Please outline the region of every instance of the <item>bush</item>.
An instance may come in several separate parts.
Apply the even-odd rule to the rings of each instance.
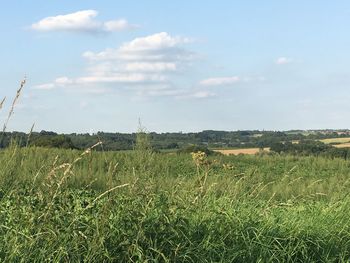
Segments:
[[[178,150],[177,153],[186,153],[199,152],[205,152],[207,156],[208,155],[211,155],[216,154],[215,152],[211,150],[204,146],[196,145],[190,145],[186,147]]]
[[[64,135],[41,135],[40,137],[36,137],[32,139],[31,145],[41,147],[54,148],[73,149],[75,148],[74,145],[69,137]]]

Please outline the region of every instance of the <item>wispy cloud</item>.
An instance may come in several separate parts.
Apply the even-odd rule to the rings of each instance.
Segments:
[[[275,64],[279,65],[283,65],[292,63],[293,61],[293,59],[292,58],[284,57],[280,57],[275,60]]]
[[[88,51],[83,54],[84,57],[90,60],[101,61],[122,60],[139,61],[162,61],[167,62],[172,61],[187,60],[192,58],[193,54],[180,46],[182,45],[191,42],[191,39],[177,36],[172,36],[165,32],[159,33],[144,37],[137,38],[129,42],[125,43],[117,49],[107,49],[103,51],[95,53],[95,52]]]
[[[206,99],[211,98],[217,96],[215,93],[209,91],[203,90],[180,89],[174,89],[170,87],[162,87],[158,89],[150,88],[152,89],[144,89],[138,90],[137,95],[144,98],[147,97],[171,97],[179,100],[188,99],[196,99],[194,100],[202,99]]]
[[[177,69],[177,63],[171,62],[152,62],[154,63],[146,62],[133,62],[125,64],[125,69],[126,71],[135,72],[159,72],[172,71],[176,71]]]
[[[232,85],[237,83],[241,81],[239,77],[237,76],[234,76],[230,77],[226,77],[210,78],[202,80],[199,84],[203,86],[223,86]]]
[[[63,76],[63,77],[56,78],[52,83],[47,83],[34,86],[33,89],[42,90],[51,90],[56,88],[60,86],[64,86],[69,84],[73,84],[73,80],[72,80],[67,77]]]
[[[212,97],[215,97],[216,95],[215,93],[207,91],[199,91],[195,92],[189,95],[191,97],[201,99]]]
[[[173,84],[173,81],[180,76],[183,71],[194,58],[195,54],[185,48],[186,44],[192,41],[191,39],[178,36],[172,36],[165,32],[155,34],[138,38],[123,44],[119,47],[114,49],[107,49],[100,52],[87,51],[82,56],[88,60],[88,64],[85,75],[77,77],[62,77],[55,79],[52,83],[48,83],[36,86],[36,89],[44,89],[84,87],[82,90],[87,91],[91,88],[95,89],[98,87],[105,88],[107,84],[110,91],[112,89],[127,90],[139,94],[144,94],[154,96],[176,96],[183,92]]]
[[[50,90],[55,88],[55,86],[56,88],[55,83],[46,83],[44,84],[37,85],[33,87],[32,88],[32,89],[41,90]]]
[[[155,34],[138,38],[123,44],[119,48],[113,49],[109,49],[99,52],[93,52],[89,51],[82,54],[92,65],[89,69],[91,75],[87,77],[79,78],[78,81],[83,82],[91,80],[105,82],[131,82],[135,83],[158,82],[166,82],[169,78],[169,74],[177,71],[184,66],[185,63],[193,58],[194,54],[182,46],[190,41],[190,39],[177,36],[172,36],[165,32]]]
[[[138,25],[130,24],[127,20],[123,19],[107,21],[102,22],[95,19],[99,13],[95,10],[84,10],[68,14],[53,16],[44,18],[37,22],[31,25],[31,29],[38,31],[44,32],[57,31],[76,32],[89,33],[96,33],[111,32],[127,30],[134,29],[139,27]]]
[[[140,27],[140,26],[135,24],[131,24],[125,19],[117,19],[119,20],[114,20],[108,21],[103,23],[103,29],[108,32],[120,31],[136,29]]]

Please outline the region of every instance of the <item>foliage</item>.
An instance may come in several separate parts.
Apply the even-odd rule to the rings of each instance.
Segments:
[[[207,155],[209,155],[218,154],[204,146],[196,145],[190,145],[182,149],[180,149],[176,152],[179,153],[193,153],[202,152],[206,154]]]
[[[152,132],[147,134],[153,149],[161,150],[164,149],[182,149],[192,145],[196,145],[211,148],[257,148],[269,147],[274,144],[287,142],[306,140],[317,140],[327,138],[341,138],[349,135],[341,133],[321,131],[308,134],[304,131],[291,131],[287,132],[269,131],[216,131],[209,130],[196,133],[158,133]],[[55,147],[54,141],[56,136],[63,136],[70,139],[74,148],[82,150],[88,148],[97,141],[101,141],[105,144],[103,150],[107,151],[118,150],[132,150],[136,143],[137,133],[126,134],[124,133],[114,133],[98,132],[95,134],[68,134],[60,135],[54,132],[45,131],[31,133],[32,140],[46,141],[44,147]],[[2,134],[3,140],[0,140],[0,148],[8,147],[12,138],[17,140],[21,146],[26,146],[28,134],[17,132],[7,132]]]
[[[333,158],[339,158],[350,159],[350,150],[347,148],[336,148],[329,144],[326,144],[319,141],[307,140],[303,140],[296,144],[289,142],[278,142],[271,145],[270,150],[274,152],[280,153],[284,153],[301,156],[314,155],[319,156],[323,156]]]
[[[74,149],[75,147],[72,142],[71,138],[65,135],[52,135],[54,136],[48,135],[43,135],[39,136],[36,136],[32,139],[30,144],[34,146],[43,147],[50,147],[68,149]]]

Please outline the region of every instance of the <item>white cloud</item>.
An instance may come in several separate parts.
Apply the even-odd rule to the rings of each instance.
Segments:
[[[93,76],[95,75],[90,76],[82,77],[76,79],[75,84],[90,84],[97,83],[104,84],[102,83],[127,84],[134,84],[132,83],[138,84],[143,83],[141,84],[154,83],[163,82],[167,79],[163,76],[159,75],[141,74],[134,73],[128,74],[121,73],[117,73],[115,74],[107,75]]]
[[[114,20],[108,21],[104,23],[104,28],[105,30],[110,32],[119,31],[130,30],[139,28],[139,26],[137,25],[130,24],[127,20],[123,19],[118,19],[120,20]]]
[[[182,91],[178,93],[176,97],[178,99],[205,99],[217,96],[215,93],[209,91],[201,90],[180,90]]]
[[[74,81],[70,79],[69,78],[64,76],[65,77],[60,77],[55,79],[52,83],[47,83],[39,85],[34,86],[33,89],[42,90],[50,90],[56,88],[58,86],[64,86],[70,84],[74,84]]]
[[[55,83],[44,83],[46,84],[42,84],[34,86],[33,89],[42,90],[50,90],[55,88],[56,87]]]
[[[73,80],[72,80],[67,77],[59,77],[61,78],[56,78],[55,83],[59,85],[62,85],[73,84]]]
[[[93,88],[107,88],[108,90],[117,89],[127,90],[139,94],[145,94],[151,96],[161,95],[166,96],[174,96],[179,94],[179,89],[172,84],[173,80],[178,78],[194,57],[193,53],[184,48],[185,44],[191,41],[190,39],[177,36],[172,36],[166,32],[162,32],[148,36],[137,38],[129,42],[123,44],[119,47],[114,49],[109,49],[99,52],[86,52],[82,55],[89,60],[88,66],[84,75],[73,78],[64,77],[58,78],[52,83],[44,84],[43,87],[58,88],[84,87],[84,91]],[[166,86],[166,89],[160,88]]]
[[[100,27],[100,23],[93,19],[98,15],[98,12],[94,10],[84,10],[80,11],[74,13],[63,15],[54,16],[45,18],[36,23],[32,24],[31,28],[35,30],[42,31],[95,31]]]
[[[293,59],[291,58],[284,57],[280,57],[275,60],[275,64],[280,65],[288,64],[293,62]]]
[[[128,63],[125,65],[125,69],[126,71],[130,71],[151,72],[157,72],[172,71],[176,71],[177,69],[177,64],[172,62],[156,62],[152,63],[148,62],[131,62],[133,63]]]
[[[139,97],[176,97],[184,93],[184,91],[183,90],[175,89],[170,85],[165,84],[165,85],[152,86],[145,88],[146,87],[141,87],[138,89],[137,90],[136,95]]]
[[[105,77],[107,76],[118,79],[122,76],[122,78],[131,76],[140,82],[153,82],[157,81],[162,82],[166,81],[168,74],[175,72],[186,66],[186,63],[194,58],[194,54],[186,49],[182,46],[190,41],[190,39],[177,36],[172,36],[165,32],[162,32],[148,36],[137,38],[129,42],[122,44],[119,48],[113,49],[107,49],[101,52],[94,53],[90,51],[84,53],[83,56],[89,60],[92,65],[89,70],[93,76]]]
[[[205,86],[220,86],[231,85],[239,82],[240,80],[241,79],[237,76],[232,76],[234,77],[229,77],[211,78],[205,79],[201,81],[200,80],[200,85]]]
[[[44,32],[55,31],[82,32],[99,33],[106,32],[110,32],[134,29],[138,27],[137,25],[131,25],[126,19],[114,20],[105,22],[101,22],[95,19],[98,14],[97,10],[83,10],[78,12],[62,15],[47,17],[31,25],[31,29]]]
[[[217,96],[216,95],[215,93],[208,91],[195,90],[185,89],[175,89],[172,87],[168,85],[160,85],[157,87],[143,88],[137,91],[137,95],[140,97],[173,97],[173,98],[182,100],[183,99],[205,99],[213,97]]]
[[[198,91],[192,94],[192,96],[193,98],[197,98],[201,99],[215,96],[215,94],[211,92],[205,91]]]
[[[129,42],[125,43],[120,47],[116,49],[107,49],[101,52],[93,53],[95,52],[88,51],[83,54],[84,57],[90,60],[100,61],[117,60],[127,60],[158,61],[163,61],[186,60],[192,59],[194,55],[193,53],[187,51],[181,47],[184,44],[191,42],[191,39],[177,36],[173,37],[166,32],[159,33],[144,37],[137,38]]]
[[[188,38],[185,38],[177,36],[175,37],[170,36],[167,32],[162,32],[160,33],[155,34],[145,37],[137,38],[132,41],[128,43],[126,43],[119,49],[123,52],[147,51],[152,50],[158,50],[170,48],[174,48],[180,44],[188,43],[192,41]]]

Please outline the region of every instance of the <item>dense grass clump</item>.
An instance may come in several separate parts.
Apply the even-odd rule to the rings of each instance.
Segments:
[[[85,151],[40,148],[36,147],[18,148],[14,145],[0,152],[0,261],[11,262],[76,261],[97,262],[280,262],[346,262],[350,257],[350,224],[348,217],[350,210],[350,163],[341,159],[327,159],[319,157],[271,156],[201,156],[201,160],[189,154],[154,153],[143,139],[132,152],[97,152],[92,149]]]

